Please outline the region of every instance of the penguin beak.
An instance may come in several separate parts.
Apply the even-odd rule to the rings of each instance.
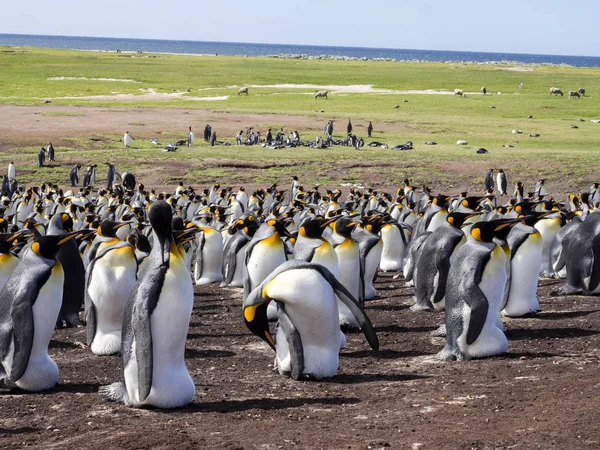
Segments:
[[[263,295],[263,284],[261,284],[250,293],[243,303],[243,314],[246,325],[251,332],[267,342],[272,349],[275,350],[275,343],[269,329],[269,324],[267,316],[267,307],[271,299]]]
[[[76,231],[64,234],[57,244],[58,246],[62,245],[72,239],[75,238],[82,236],[87,236],[87,235],[95,233],[95,230],[88,229],[84,229],[82,230]]]

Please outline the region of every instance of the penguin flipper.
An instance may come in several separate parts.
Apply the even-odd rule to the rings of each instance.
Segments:
[[[92,343],[95,337],[97,324],[95,307],[89,295],[88,291],[88,287],[91,281],[93,267],[95,260],[92,260],[89,265],[87,270],[86,277],[85,289],[84,298],[84,302],[86,325],[86,342],[89,347]]]
[[[133,338],[135,342],[135,356],[137,364],[138,390],[139,401],[142,402],[146,400],[151,390],[153,378],[153,348],[151,324],[151,316],[157,306],[163,286],[168,267],[164,266],[160,266],[155,268],[147,268],[143,282],[138,284],[138,288],[133,297],[130,301],[133,301],[131,312],[131,329],[133,333]]]
[[[281,302],[277,302],[277,311],[278,325],[283,331],[287,341],[289,350],[291,367],[291,377],[295,380],[299,380],[303,374],[304,368],[304,356],[302,340],[300,334],[288,315],[285,310],[285,305]]]
[[[470,310],[470,318],[467,332],[466,341],[467,345],[472,345],[480,335],[485,323],[489,307],[488,301],[484,294],[479,287],[475,284],[465,298],[465,302]]]
[[[357,320],[364,334],[372,349],[377,350],[379,349],[379,341],[370,320],[356,299],[352,295],[335,277],[328,269],[320,265],[315,265],[315,267],[330,284],[338,297],[349,309]]]
[[[9,380],[14,382],[20,379],[26,371],[29,361],[33,344],[35,328],[33,313],[33,306],[39,293],[40,289],[46,282],[51,274],[51,268],[47,268],[40,273],[35,273],[34,276],[35,281],[22,286],[18,279],[13,283],[8,282],[0,295],[0,303],[12,304],[10,309],[12,334],[14,346],[12,365],[9,375]]]
[[[589,292],[593,292],[597,289],[600,284],[600,235],[598,235],[593,238],[592,243],[592,250],[593,256],[590,273],[589,287],[588,288]]]
[[[197,242],[196,256],[195,267],[195,279],[197,280],[202,277],[203,265],[202,253],[205,242],[205,236],[204,232],[198,233]]]

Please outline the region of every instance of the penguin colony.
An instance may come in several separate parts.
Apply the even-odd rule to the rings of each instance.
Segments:
[[[509,346],[500,317],[521,317],[538,312],[537,283],[539,275],[566,280],[556,294],[600,294],[600,192],[596,183],[586,192],[559,203],[547,195],[543,180],[539,180],[533,192],[525,193],[524,184],[517,181],[511,199],[501,204],[493,189],[506,193],[506,175],[500,170],[494,187],[493,168],[486,175],[483,195],[433,193],[425,184],[419,197],[407,178],[395,194],[353,188],[344,198],[340,190],[320,192],[318,185],[306,191],[295,175],[288,190],[275,185],[249,193],[244,189],[222,188],[219,183],[198,192],[180,183],[173,194],[149,192],[130,174],[121,175],[109,164],[109,186],[94,191],[92,185],[65,192],[49,185],[18,187],[11,195],[3,194],[0,224],[0,387],[37,391],[53,388],[60,370],[47,353],[54,326],[79,326],[83,307],[89,350],[97,355],[122,354],[123,379],[100,389],[101,395],[129,406],[182,407],[194,399],[195,387],[184,362],[185,343],[193,304],[193,286],[214,283],[244,290],[240,314],[250,330],[275,350],[275,370],[296,380],[332,377],[338,371],[340,350],[346,343],[344,332],[362,332],[371,348],[378,350],[378,339],[364,309],[365,302],[377,296],[373,283],[378,271],[400,271],[415,293],[414,311],[446,311],[437,335],[446,336],[446,344],[436,356],[447,361],[493,356],[506,352]]]

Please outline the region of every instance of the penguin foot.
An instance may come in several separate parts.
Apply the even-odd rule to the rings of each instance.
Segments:
[[[436,354],[436,358],[443,361],[461,361],[465,359],[463,354],[458,350],[453,350],[445,347],[444,349]]]
[[[437,329],[430,332],[430,336],[435,337],[446,337],[447,332],[445,324],[441,324]]]
[[[433,307],[429,305],[425,305],[418,303],[416,303],[409,308],[412,311],[433,311]]]
[[[564,296],[569,295],[582,295],[583,291],[580,289],[575,288],[565,284],[565,285],[555,290],[551,291],[549,295],[552,297]]]
[[[106,398],[111,401],[126,403],[127,391],[124,382],[117,382],[112,384],[100,387],[98,391],[100,395]]]
[[[357,324],[347,323],[340,323],[340,328],[342,332],[347,333],[358,333],[360,332],[360,328]]]

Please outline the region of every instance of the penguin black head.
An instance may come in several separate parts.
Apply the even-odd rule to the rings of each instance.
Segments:
[[[258,336],[269,344],[274,351],[275,349],[275,343],[269,329],[269,324],[267,316],[267,308],[268,304],[271,300],[266,294],[268,282],[260,285],[251,292],[243,302],[243,311],[244,321],[249,330],[254,334]]]
[[[175,217],[173,217],[171,223],[172,230],[181,230],[185,229],[184,222],[182,218],[177,216]]]
[[[0,254],[9,254],[14,244],[23,233],[21,231],[16,233],[0,233]]]
[[[450,197],[442,194],[438,194],[433,200],[433,204],[442,208],[445,208]]]
[[[471,213],[453,212],[449,214],[448,215],[446,221],[456,228],[461,228],[466,220],[467,219],[475,214]]]
[[[278,232],[280,236],[285,236],[292,237],[292,236],[288,231],[285,226],[283,222],[279,220],[272,219],[267,222],[268,226],[272,228],[277,232]]]
[[[41,236],[35,239],[31,246],[31,250],[38,256],[48,259],[54,259],[63,244],[76,237],[93,233],[93,230],[83,230],[60,235],[51,235]]]
[[[305,220],[301,225],[299,229],[299,235],[304,237],[316,239],[321,238],[323,232],[328,225],[336,221],[337,217],[327,219],[313,219]]]
[[[128,224],[127,223],[121,222],[117,222],[106,220],[99,224],[97,231],[98,235],[105,237],[115,237],[118,229]]]
[[[352,220],[352,217],[348,216],[342,216],[337,219],[332,225],[335,232],[342,236],[346,238],[350,238],[352,232],[359,223]]]
[[[495,238],[504,241],[511,229],[519,220],[507,220],[501,219],[498,220],[478,222],[472,225],[470,232],[471,236],[477,241],[482,242],[492,243]]]
[[[164,237],[171,232],[172,228],[173,211],[170,205],[163,201],[156,201],[153,205],[148,214],[148,217],[151,225],[156,234],[160,237]]]

